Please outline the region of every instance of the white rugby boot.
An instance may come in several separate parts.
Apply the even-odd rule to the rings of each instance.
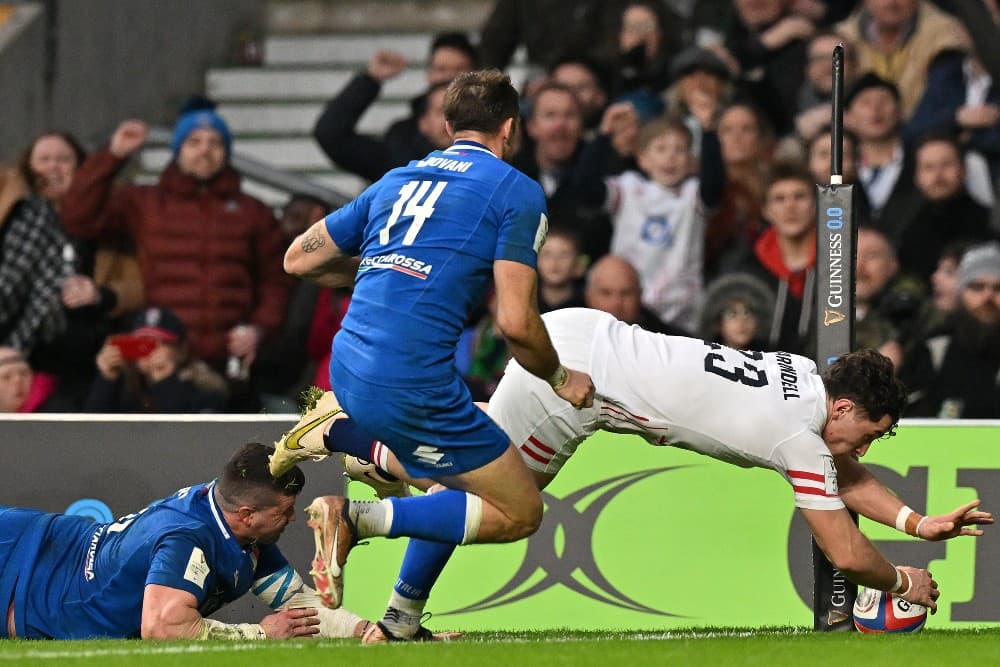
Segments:
[[[278,478],[300,462],[310,459],[320,461],[333,453],[325,447],[324,435],[330,422],[336,419],[347,419],[347,415],[340,406],[332,391],[323,392],[315,387],[306,392],[306,408],[298,423],[275,443],[275,453],[269,457],[269,469],[273,477]]]
[[[390,481],[381,475],[376,464],[345,453],[343,462],[345,473],[349,480],[361,482],[371,487],[375,492],[378,498],[383,499],[390,497],[406,497],[411,495],[409,485],[401,479]]]

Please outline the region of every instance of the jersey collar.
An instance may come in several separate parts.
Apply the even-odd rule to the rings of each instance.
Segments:
[[[207,494],[210,510],[220,531],[226,540],[232,539],[232,535],[227,524],[222,517],[222,512],[218,505],[214,496],[214,490],[216,485],[216,481],[212,481],[208,487]]]
[[[452,146],[444,150],[443,153],[457,152],[461,150],[471,150],[480,151],[497,157],[499,157],[484,145],[474,141],[466,139],[462,139],[454,142]]]

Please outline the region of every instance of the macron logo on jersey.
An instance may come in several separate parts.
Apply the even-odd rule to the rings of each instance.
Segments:
[[[437,447],[422,445],[416,448],[413,452],[413,457],[418,459],[426,464],[433,466],[438,466],[444,455]]]
[[[366,257],[361,260],[358,273],[373,269],[391,269],[425,281],[430,274],[433,267],[423,261],[398,253]]]

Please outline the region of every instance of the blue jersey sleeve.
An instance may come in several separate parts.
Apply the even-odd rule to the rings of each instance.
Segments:
[[[254,574],[255,580],[281,570],[289,565],[288,561],[275,544],[265,544],[259,546],[259,553]]]
[[[334,242],[343,253],[351,256],[359,254],[364,240],[365,230],[369,220],[369,212],[374,193],[379,183],[375,183],[363,192],[359,197],[326,216],[324,220],[327,231]]]
[[[498,233],[496,249],[494,259],[516,261],[537,269],[537,253],[543,242],[548,229],[547,210],[543,191],[536,182],[519,174],[509,188],[502,202],[503,216]]]
[[[192,535],[180,534],[170,534],[160,540],[152,555],[151,562],[145,584],[155,584],[186,591],[195,596],[200,604],[206,597],[209,584],[213,576],[203,546],[199,545]]]

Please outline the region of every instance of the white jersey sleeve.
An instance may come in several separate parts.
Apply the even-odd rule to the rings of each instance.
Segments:
[[[845,506],[839,495],[836,469],[833,458],[825,444],[819,436],[811,432],[801,434],[781,444],[774,450],[772,460],[774,469],[783,475],[792,486],[796,507],[817,510],[837,510]]]

